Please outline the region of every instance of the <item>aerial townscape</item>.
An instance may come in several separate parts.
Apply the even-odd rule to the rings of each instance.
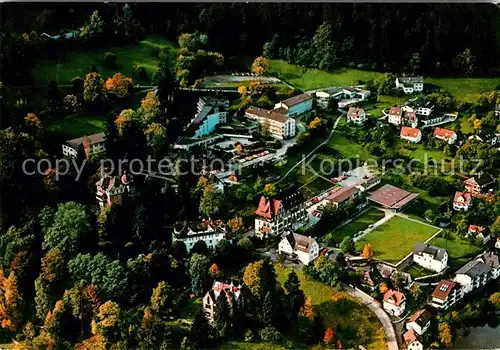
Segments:
[[[0,3],[0,349],[121,349],[500,349],[500,5],[492,3],[395,4],[371,3],[75,3],[9,3]]]

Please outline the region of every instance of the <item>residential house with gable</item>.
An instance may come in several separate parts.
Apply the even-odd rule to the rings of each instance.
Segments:
[[[305,209],[305,203],[303,195],[299,189],[294,186],[280,192],[276,195],[272,197],[264,196],[261,197],[256,211],[255,226],[255,234],[258,236],[272,235],[273,236],[281,235],[283,232],[293,230],[295,224],[299,225],[303,222],[307,220],[307,213]]]
[[[491,269],[488,265],[481,261],[475,260],[470,261],[458,270],[455,275],[454,281],[460,283],[463,289],[464,293],[468,293],[483,286],[487,283],[490,278]]]
[[[434,132],[434,136],[438,139],[445,141],[449,144],[453,144],[457,141],[457,137],[456,133],[452,130],[437,127]]]
[[[383,309],[387,312],[392,315],[399,316],[403,314],[405,310],[406,303],[406,299],[403,293],[393,289],[387,291],[384,295],[383,300]]]
[[[366,120],[366,114],[363,108],[354,107],[350,107],[347,113],[347,119],[349,123],[352,123],[358,125],[362,125]]]
[[[480,196],[486,194],[491,187],[495,182],[495,180],[489,173],[485,172],[481,172],[475,175],[464,181],[464,186],[466,191],[474,195],[478,195]]]
[[[416,98],[408,101],[404,104],[408,107],[418,115],[424,118],[427,118],[434,112],[435,106],[430,102],[421,97]]]
[[[454,196],[453,203],[453,209],[457,211],[468,211],[469,209],[472,205],[472,197],[470,193],[457,191]]]
[[[430,312],[426,309],[420,309],[410,316],[406,324],[406,330],[414,330],[418,335],[422,335],[430,328],[431,324],[432,316]]]
[[[500,258],[498,254],[493,252],[484,252],[484,253],[478,256],[476,260],[476,261],[481,262],[489,266],[491,270],[491,276],[490,274],[491,279],[497,279],[500,275]]]
[[[473,225],[469,225],[467,235],[475,238],[475,240],[480,242],[483,244],[485,244],[491,240],[491,235],[487,232],[487,228],[482,226]]]
[[[113,176],[106,174],[100,179],[96,183],[96,198],[101,208],[106,206],[110,207],[114,204],[120,204],[124,196],[128,194],[133,194],[133,190],[131,186],[132,180],[132,176],[125,173],[123,173],[122,176]]]
[[[226,238],[226,234],[228,230],[227,225],[221,220],[208,220],[204,219],[200,222],[193,221],[187,222],[179,222],[174,226],[172,236],[172,241],[181,241],[185,243],[188,254],[198,241],[204,241],[209,249],[214,249],[218,242]]]
[[[403,90],[405,94],[411,94],[417,92],[422,92],[423,90],[424,80],[422,76],[409,76],[405,77],[397,77],[395,81],[396,87],[397,89],[401,89]]]
[[[410,329],[403,334],[403,341],[404,349],[407,350],[422,350],[424,349],[421,338],[413,329]]]
[[[402,121],[403,111],[401,107],[393,106],[394,107],[390,107],[388,114],[388,123],[393,124],[398,126],[402,124]]]
[[[449,280],[441,280],[435,288],[432,294],[431,305],[436,308],[445,310],[449,308],[462,298],[464,294],[460,284]]]
[[[315,239],[309,236],[306,236],[295,233],[289,233],[281,240],[278,246],[278,253],[282,253],[286,254],[290,256],[296,255],[299,260],[305,265],[307,265],[319,256],[319,246]]]
[[[273,137],[280,140],[285,139],[291,138],[295,136],[295,130],[296,126],[295,119],[287,116],[274,110],[269,110],[259,107],[251,106],[245,110],[245,117],[249,119],[256,120],[260,124],[263,131],[267,131]]]
[[[221,293],[225,294],[227,298],[229,306],[232,308],[233,303],[238,301],[241,291],[241,287],[239,284],[235,284],[232,280],[229,284],[215,280],[211,290],[206,293],[202,300],[202,307],[206,317],[209,322],[213,323],[214,319],[216,302]]]
[[[313,98],[310,94],[302,93],[304,94],[297,95],[277,103],[274,108],[283,108],[287,111],[286,115],[292,118],[299,115],[310,112],[312,109]]]
[[[421,141],[422,137],[422,134],[420,130],[416,128],[409,127],[403,126],[400,132],[400,136],[401,138],[413,143],[417,143]]]
[[[447,266],[448,258],[448,254],[445,249],[434,246],[424,243],[418,243],[414,246],[413,253],[413,261],[417,264],[427,269],[438,273],[443,271]]]

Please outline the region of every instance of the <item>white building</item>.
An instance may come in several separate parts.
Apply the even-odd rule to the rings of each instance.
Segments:
[[[304,94],[297,95],[280,102],[275,105],[275,109],[282,109],[286,110],[286,115],[289,117],[293,117],[312,111],[312,105],[313,99],[311,95],[303,93]]]
[[[459,211],[468,211],[469,209],[472,205],[472,197],[470,193],[457,191],[454,196],[453,202],[453,206],[454,210]]]
[[[414,330],[418,335],[422,335],[429,329],[431,325],[431,321],[432,317],[429,311],[425,309],[422,309],[415,312],[408,320],[406,324],[406,330]]]
[[[184,242],[188,253],[196,243],[201,240],[205,242],[208,248],[214,249],[219,241],[225,239],[227,230],[226,224],[221,220],[217,220],[211,221],[207,220],[203,220],[200,222],[180,222],[175,225],[172,236],[172,241],[180,241]]]
[[[318,257],[319,253],[319,245],[313,238],[306,236],[294,233],[288,233],[280,242],[278,246],[278,253],[284,253],[288,255],[296,255],[299,260],[305,265],[307,265],[312,261]]]
[[[439,139],[445,141],[449,144],[453,144],[456,142],[457,138],[457,134],[452,130],[437,127],[434,132],[434,136]]]
[[[463,297],[463,290],[459,284],[452,281],[446,280],[441,280],[438,284],[434,290],[432,294],[431,305],[436,308],[445,310],[452,306]]]
[[[491,268],[491,279],[497,279],[500,275],[500,256],[492,252],[486,252],[482,254],[476,259],[476,261],[481,262],[487,265]]]
[[[487,232],[487,228],[485,227],[474,225],[469,225],[468,230],[468,236],[473,236],[476,240],[481,242],[483,245],[490,241],[491,239],[491,235]]]
[[[418,334],[412,329],[411,329],[406,332],[403,335],[404,349],[409,350],[423,350],[424,348],[421,340]]]
[[[435,107],[432,103],[425,101],[422,97],[418,97],[409,101],[405,104],[409,107],[418,115],[425,117],[429,117],[433,112]]]
[[[468,293],[483,286],[487,283],[490,278],[491,269],[488,265],[483,262],[475,260],[476,261],[470,261],[457,271],[455,276],[454,281],[460,283],[463,289],[464,293]]]
[[[495,248],[500,249],[500,237],[497,237],[495,244]]]
[[[285,231],[290,231],[294,229],[294,225],[299,225],[307,220],[307,213],[305,209],[305,202],[302,194],[298,188],[292,187],[278,193],[275,197],[262,196],[256,211],[255,228],[255,234],[259,236],[272,235],[276,236],[281,234]]]
[[[363,108],[351,107],[350,107],[347,113],[347,119],[349,123],[353,123],[357,125],[362,125],[366,120],[366,114]]]
[[[448,254],[446,250],[441,248],[437,247],[424,243],[418,243],[414,246],[413,253],[413,261],[417,264],[427,269],[438,273],[443,271],[447,266],[448,258]]]
[[[401,292],[394,290],[389,290],[384,294],[383,303],[383,309],[387,312],[392,315],[399,316],[403,314],[405,310],[405,304],[406,302],[405,295]]]
[[[422,137],[422,134],[420,130],[416,128],[409,127],[403,126],[400,132],[400,136],[401,138],[413,143],[417,143],[421,141]]]
[[[278,139],[286,139],[291,138],[295,136],[295,119],[280,113],[253,106],[251,106],[245,110],[245,117],[250,119],[255,120],[260,124],[263,131],[268,131],[270,135]]]
[[[199,99],[197,106],[197,113],[193,119],[191,120],[186,129],[186,136],[196,139],[209,135],[216,131],[216,126],[227,122],[228,108],[228,102],[226,101],[220,100],[213,98],[204,97]]]
[[[419,76],[415,77],[397,77],[395,81],[396,87],[397,89],[401,89],[403,90],[405,94],[411,94],[415,92],[422,92],[423,90],[424,81],[423,77]]]
[[[62,146],[62,151],[64,156],[73,157],[77,157],[78,148],[82,143],[88,159],[92,155],[100,153],[105,151],[105,136],[104,132],[99,133],[70,140],[67,140]]]

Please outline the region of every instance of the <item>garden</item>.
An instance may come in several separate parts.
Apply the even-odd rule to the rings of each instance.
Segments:
[[[452,271],[455,271],[472,259],[483,250],[479,247],[461,238],[456,235],[452,234],[448,239],[444,237],[437,237],[432,240],[430,244],[446,249],[449,255],[449,264]]]
[[[437,232],[439,228],[422,223],[404,218],[399,216],[395,216],[387,222],[370,232],[360,240],[356,242],[356,246],[357,250],[362,250],[365,244],[370,243],[373,250],[373,257],[380,260],[395,264],[411,252],[414,246],[418,242],[423,242]]]

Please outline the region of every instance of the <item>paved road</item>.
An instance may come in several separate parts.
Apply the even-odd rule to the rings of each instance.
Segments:
[[[350,295],[359,299],[366,305],[374,312],[381,323],[385,331],[387,338],[387,344],[389,350],[398,350],[398,344],[395,331],[390,318],[375,300],[369,296],[349,286],[345,285],[344,288]]]
[[[311,156],[321,147],[329,142],[334,133],[337,126],[343,115],[339,117],[338,117],[334,124],[330,133],[328,137],[321,143],[310,152],[307,156],[303,157],[301,161],[297,162],[283,177],[274,184],[276,184],[280,183],[282,181],[301,164]]]

